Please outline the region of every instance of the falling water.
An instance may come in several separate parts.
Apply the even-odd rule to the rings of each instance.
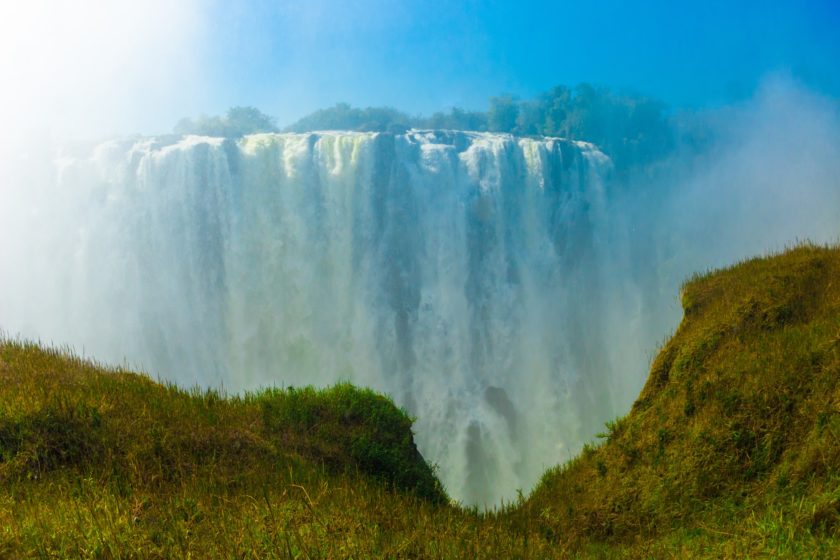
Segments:
[[[450,495],[467,503],[493,505],[531,487],[546,467],[568,459],[604,420],[622,411],[640,383],[616,376],[606,349],[611,330],[605,286],[609,281],[598,225],[605,220],[602,178],[611,169],[608,159],[590,144],[554,139],[524,139],[502,134],[414,131],[401,135],[368,133],[258,134],[235,141],[201,137],[112,141],[56,163],[55,187],[30,195],[25,220],[32,235],[15,248],[30,255],[28,269],[5,274],[12,296],[0,296],[4,328],[70,345],[98,358],[131,364],[184,385],[222,386],[234,392],[269,385],[326,385],[345,379],[386,392],[415,416],[419,448],[438,468]]]

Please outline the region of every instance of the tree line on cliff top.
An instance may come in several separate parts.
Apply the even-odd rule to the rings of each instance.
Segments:
[[[665,103],[656,98],[583,83],[573,87],[559,85],[531,99],[522,99],[509,95],[490,97],[486,111],[471,111],[456,107],[427,116],[413,116],[392,107],[356,107],[343,103],[315,111],[284,128],[279,127],[275,119],[252,107],[233,107],[223,116],[204,116],[182,119],[175,127],[175,133],[231,137],[260,132],[304,132],[324,130],[344,130],[400,133],[412,128],[465,130],[509,133],[521,136],[541,136],[560,137],[594,143],[612,158],[618,171],[647,166],[666,157],[680,144],[702,142],[702,127],[688,130],[686,124],[693,122],[670,111]]]

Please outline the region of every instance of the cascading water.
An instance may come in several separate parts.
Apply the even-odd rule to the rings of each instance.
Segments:
[[[603,421],[622,411],[638,389],[642,371],[629,381],[619,377],[606,349],[611,330],[604,285],[612,280],[604,266],[599,224],[605,220],[601,178],[611,165],[592,145],[555,139],[534,140],[487,133],[413,131],[400,135],[364,133],[260,134],[235,141],[198,137],[107,142],[89,156],[59,159],[55,187],[31,195],[25,220],[33,236],[9,251],[27,252],[29,269],[6,275],[7,286],[46,286],[38,290],[9,289],[0,299],[3,325],[12,332],[68,344],[98,358],[137,365],[181,384],[220,386],[236,391],[271,385],[323,385],[345,379],[386,392],[417,417],[417,441],[426,458],[437,464],[449,494],[467,503],[493,505],[531,487],[546,467],[569,459]]]
[[[55,151],[43,134],[6,134],[0,145],[0,326],[6,333],[73,348],[84,355],[143,368],[184,385],[201,384],[237,391],[272,384],[327,384],[342,378],[387,392],[417,416],[417,439],[426,458],[437,463],[451,495],[468,503],[493,505],[529,489],[545,468],[568,459],[610,419],[626,412],[645,379],[648,359],[679,318],[678,285],[691,274],[785,247],[798,239],[837,243],[840,221],[840,121],[835,104],[783,83],[769,86],[748,104],[711,121],[710,146],[673,155],[616,182],[603,194],[600,179],[610,164],[593,146],[553,139],[533,140],[490,134],[412,131],[404,135],[336,133],[252,136],[236,142],[194,137],[111,141],[96,148],[63,146],[65,156],[52,165]]]

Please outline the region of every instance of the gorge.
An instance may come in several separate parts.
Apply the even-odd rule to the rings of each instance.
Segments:
[[[19,177],[3,170],[9,186],[0,192],[0,326],[6,334],[71,348],[88,357],[136,368],[185,387],[216,387],[234,393],[270,386],[330,385],[343,380],[385,392],[414,417],[419,451],[436,466],[450,496],[467,504],[492,507],[530,490],[547,467],[567,461],[611,419],[625,413],[641,388],[655,347],[679,321],[678,287],[691,273],[784,246],[797,238],[823,242],[836,240],[838,199],[836,121],[823,118],[825,108],[802,95],[776,87],[732,120],[737,134],[723,137],[709,157],[631,186],[615,184],[609,159],[591,144],[551,138],[524,138],[495,133],[413,130],[400,134],[353,132],[257,134],[236,140],[195,136],[135,137],[44,153],[45,166],[24,159]]]

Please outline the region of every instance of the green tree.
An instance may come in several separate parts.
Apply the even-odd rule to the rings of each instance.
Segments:
[[[202,115],[195,119],[184,118],[179,121],[174,128],[175,134],[193,134],[207,136],[237,138],[250,134],[265,132],[278,132],[275,119],[250,106],[237,106],[229,109],[224,117]]]
[[[419,120],[418,127],[433,129],[465,130],[474,131],[487,131],[487,113],[467,111],[457,107],[453,107],[449,113],[439,112],[434,113],[431,117]]]
[[[527,101],[520,103],[515,127],[513,132],[520,135],[541,135],[543,133],[546,116],[545,106],[541,99],[532,101]]]
[[[513,132],[517,125],[517,120],[519,113],[519,104],[514,97],[507,95],[505,96],[491,97],[489,103],[489,107],[487,116],[488,130],[496,132]]]
[[[544,107],[544,117],[541,134],[548,136],[568,136],[569,132],[566,128],[566,121],[570,108],[572,95],[571,91],[568,87],[560,85],[555,87],[543,94],[541,99]]]
[[[357,131],[402,132],[415,125],[415,120],[404,113],[389,107],[378,107],[356,108],[346,103],[338,103],[330,108],[318,110],[300,119],[285,129],[291,132],[303,132],[323,130],[346,130]]]
[[[229,109],[226,114],[225,121],[228,133],[226,136],[232,136],[239,137],[248,134],[263,132],[278,132],[275,119],[250,106],[237,106]]]

